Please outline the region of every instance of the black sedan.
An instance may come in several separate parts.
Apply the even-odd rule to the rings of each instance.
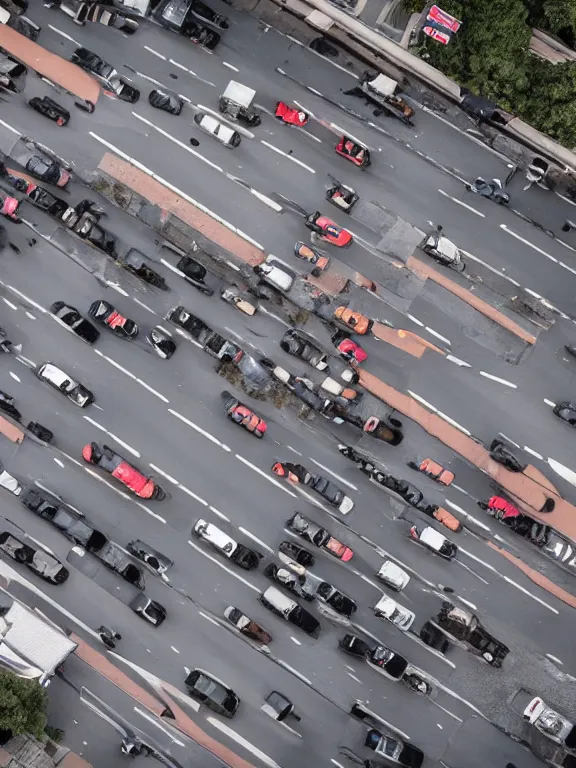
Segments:
[[[279,546],[279,553],[284,555],[291,560],[307,568],[313,566],[315,561],[314,556],[309,551],[297,544],[283,540]]]
[[[166,609],[159,603],[150,599],[140,592],[130,603],[128,607],[144,620],[156,627],[158,627],[163,623],[167,616]]]
[[[367,643],[364,640],[353,634],[346,634],[345,636],[339,639],[338,644],[339,648],[345,652],[360,659],[366,659],[368,655],[372,652],[373,648]]]
[[[35,206],[58,219],[62,218],[62,216],[69,208],[68,203],[52,194],[52,193],[41,187],[37,186],[28,193],[28,197]]]
[[[151,106],[155,108],[166,112],[173,115],[180,115],[184,105],[184,101],[178,97],[162,90],[157,89],[151,91],[148,97],[148,100]]]
[[[69,571],[54,557],[42,549],[36,549],[24,543],[8,532],[2,532],[0,535],[0,550],[6,554],[16,562],[24,564],[41,578],[46,581],[56,585],[64,583],[69,578]]]
[[[553,413],[558,417],[572,426],[576,426],[576,406],[570,402],[561,402],[556,405],[553,409]]]
[[[75,50],[70,59],[73,63],[79,66],[91,74],[102,84],[104,88],[115,94],[119,99],[132,104],[137,102],[140,96],[140,92],[124,80],[114,68],[99,56],[86,48],[80,47]]]
[[[240,700],[233,690],[229,688],[217,678],[201,669],[194,669],[187,676],[185,682],[186,687],[190,696],[204,704],[217,713],[228,718],[232,718],[238,709]]]
[[[322,581],[318,587],[316,593],[317,599],[327,604],[337,613],[349,618],[357,611],[357,606],[354,600],[346,595],[329,583]]]
[[[162,0],[156,7],[152,14],[156,21],[166,28],[177,33],[210,50],[214,50],[220,41],[220,35],[207,27],[195,21],[193,17],[197,15],[194,0]]]
[[[27,161],[25,167],[27,171],[37,178],[62,188],[66,186],[70,179],[70,173],[59,164],[46,155],[38,154],[34,154]]]
[[[123,316],[108,302],[103,300],[97,300],[91,304],[88,314],[100,324],[108,328],[116,335],[128,340],[134,339],[138,333],[138,326],[134,321]]]
[[[280,342],[281,349],[287,353],[295,356],[308,363],[319,371],[328,371],[327,354],[323,352],[320,348],[310,340],[306,334],[296,329],[289,329],[285,333]]]
[[[98,340],[100,333],[91,323],[82,316],[76,308],[61,301],[58,301],[51,305],[50,312],[62,323],[68,327],[80,338],[88,344],[93,344]]]

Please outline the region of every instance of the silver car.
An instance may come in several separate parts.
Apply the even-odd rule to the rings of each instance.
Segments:
[[[240,134],[229,126],[210,115],[205,113],[200,112],[194,116],[194,121],[200,129],[211,135],[220,142],[226,146],[234,148],[239,146],[241,139]]]

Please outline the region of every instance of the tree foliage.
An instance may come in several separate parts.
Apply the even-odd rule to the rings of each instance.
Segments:
[[[504,109],[520,117],[537,129],[571,148],[576,146],[576,64],[571,62],[554,65],[531,54],[529,50],[532,26],[536,26],[556,35],[562,32],[565,38],[576,35],[576,0],[440,0],[439,5],[464,23],[446,47],[426,37],[420,44],[418,52],[432,64],[461,85],[495,102]]]
[[[46,708],[47,700],[46,691],[39,685],[37,681],[20,678],[10,672],[0,671],[0,729],[12,731],[13,735],[24,734],[30,734],[39,739],[42,738],[46,724]]]

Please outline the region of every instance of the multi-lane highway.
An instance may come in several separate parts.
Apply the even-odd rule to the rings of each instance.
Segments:
[[[398,449],[361,440],[396,475],[416,483],[431,501],[452,508],[465,518],[466,530],[452,536],[460,548],[456,561],[447,562],[419,547],[407,536],[411,523],[424,524],[418,513],[370,482],[336,451],[339,442],[359,443],[357,431],[319,419],[299,421],[295,409],[264,400],[249,402],[270,424],[261,442],[224,418],[219,391],[232,386],[215,371],[215,361],[163,320],[180,303],[250,353],[263,354],[297,373],[305,366],[279,350],[284,322],[265,312],[248,319],[218,298],[204,296],[170,270],[175,262],[152,230],[107,204],[105,224],[121,243],[141,249],[154,262],[172,290],[163,293],[144,286],[97,252],[70,257],[72,239],[63,240],[55,222],[25,202],[20,209],[27,226],[6,225],[21,253],[2,252],[0,324],[23,350],[17,357],[2,356],[0,390],[13,394],[25,421],[35,419],[55,432],[55,446],[0,444],[0,460],[22,483],[65,498],[122,547],[139,537],[174,561],[167,585],[147,574],[145,593],[166,607],[169,619],[155,631],[127,608],[136,591],[3,491],[2,515],[65,559],[73,573],[66,584],[48,593],[61,608],[16,587],[15,596],[41,605],[52,618],[97,642],[88,630],[108,623],[123,635],[117,653],[182,690],[187,670],[201,666],[225,681],[243,700],[237,716],[229,723],[203,709],[195,714],[201,726],[254,764],[347,763],[339,751],[346,747],[362,754],[362,729],[347,714],[355,699],[364,702],[392,728],[424,750],[428,766],[445,757],[473,716],[484,716],[524,739],[530,735],[507,704],[519,681],[570,716],[576,692],[569,676],[574,674],[571,608],[535,584],[484,542],[499,535],[512,552],[570,592],[574,578],[490,518],[474,503],[495,492],[486,478],[413,423],[405,423],[405,440]],[[352,77],[278,33],[227,7],[233,23],[213,55],[155,26],[144,24],[133,38],[96,25],[79,28],[64,15],[35,4],[30,15],[42,28],[39,43],[66,58],[80,44],[100,54],[142,91],[134,106],[104,97],[90,117],[74,109],[71,124],[62,130],[29,110],[22,95],[5,97],[0,124],[0,148],[9,155],[23,135],[53,149],[87,180],[106,150],[137,162],[301,271],[291,249],[306,233],[299,218],[275,211],[274,196],[281,193],[310,210],[329,208],[323,197],[331,174],[354,187],[364,203],[383,206],[423,230],[441,222],[452,240],[479,260],[488,284],[491,269],[506,276],[510,298],[526,287],[571,316],[576,266],[569,240],[552,239],[510,211],[469,194],[459,179],[508,175],[508,162],[432,115],[418,109],[414,130],[390,121],[381,124],[389,136],[346,114],[321,96],[371,116],[361,103],[340,93],[351,86]],[[572,429],[553,417],[550,404],[571,398],[575,366],[563,351],[574,335],[572,320],[560,317],[532,348],[493,329],[486,331],[470,322],[464,306],[426,284],[404,313],[374,299],[378,319],[421,335],[470,365],[461,368],[440,355],[415,359],[373,338],[362,342],[370,355],[365,367],[403,391],[413,392],[487,444],[503,432],[572,500],[573,487],[551,471],[549,458],[571,468]],[[355,599],[359,607],[350,625],[338,624],[312,606],[323,627],[319,639],[313,640],[267,611],[256,599],[269,583],[261,571],[243,572],[191,535],[195,520],[205,518],[272,561],[281,541],[292,538],[285,523],[296,509],[322,524],[355,552],[349,565],[318,552],[313,571]],[[417,633],[445,599],[448,586],[511,650],[502,670],[493,669],[461,648],[452,647],[445,657],[424,645]],[[198,108],[217,110],[217,98],[232,77],[256,89],[264,122],[234,150],[223,148],[196,128],[191,118]],[[104,331],[91,348],[55,321],[48,308],[60,299],[83,311],[102,297],[141,326],[140,338],[127,343]],[[348,630],[398,651],[433,681],[433,696],[420,696],[338,650],[337,641]],[[114,481],[82,463],[81,448],[92,440],[107,443],[170,491],[165,502],[145,502],[126,495]],[[374,162],[367,172],[356,171],[333,153],[334,135],[313,122],[307,134],[279,125],[267,114],[279,99],[298,103],[371,146]],[[275,460],[297,461],[335,481],[356,503],[347,519],[272,476],[270,467]],[[385,557],[391,557],[412,575],[399,601],[417,614],[413,630],[404,634],[376,617],[372,609],[384,589],[375,576]],[[375,249],[383,233],[360,215],[357,220],[334,216],[359,236],[351,250],[329,253],[375,281],[383,281],[391,261]],[[521,177],[511,183],[512,207],[558,233],[572,206],[538,187],[523,193]],[[83,411],[35,379],[32,368],[45,361],[56,363],[95,393],[96,404]],[[227,605],[236,605],[269,630],[274,638],[267,654],[237,636],[222,616]],[[302,719],[293,733],[268,718],[260,708],[273,688],[290,697]],[[455,485],[446,490],[405,466],[416,457],[432,456],[456,472]],[[146,94],[159,83],[176,90],[188,103],[178,118],[150,108]],[[143,339],[146,330],[159,322],[173,334],[179,348],[171,361],[160,360]],[[126,717],[126,704],[76,665],[70,677]],[[71,202],[98,197],[75,180],[68,189]],[[25,97],[54,92],[30,77]],[[172,742],[172,757],[185,765],[194,761]],[[138,726],[158,738],[160,730],[143,719]],[[472,749],[482,755],[480,737]]]

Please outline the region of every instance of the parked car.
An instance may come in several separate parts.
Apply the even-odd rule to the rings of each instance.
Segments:
[[[376,575],[382,581],[390,588],[398,592],[404,589],[410,581],[410,576],[399,566],[390,560],[385,560]]]
[[[574,545],[569,541],[560,536],[554,530],[549,530],[544,544],[541,549],[542,553],[556,562],[560,566],[572,573],[576,573],[576,553]]]
[[[60,220],[63,214],[67,211],[69,207],[67,202],[62,199],[57,197],[47,190],[39,186],[29,186],[27,193],[28,199],[39,209]]]
[[[208,269],[196,259],[188,255],[184,255],[178,261],[175,267],[176,271],[188,282],[206,295],[211,296],[215,292],[205,281]],[[195,250],[198,250],[198,246],[195,244]]]
[[[565,717],[546,705],[542,698],[537,696],[533,698],[524,710],[523,717],[527,721],[548,738],[558,744],[572,750],[576,748],[576,726],[569,720]]]
[[[67,125],[70,119],[70,113],[55,101],[45,95],[44,97],[34,97],[29,100],[28,104],[33,110],[46,117],[50,120],[54,122],[60,127]]]
[[[194,115],[194,121],[199,128],[213,137],[222,144],[228,147],[235,148],[239,146],[241,142],[241,135],[235,130],[225,123],[220,121],[208,113],[199,112]]]
[[[137,539],[128,543],[126,547],[127,551],[139,560],[143,562],[153,571],[158,575],[162,576],[172,567],[173,563],[170,559],[152,547],[141,540]]]
[[[238,629],[239,632],[249,638],[260,642],[266,645],[272,641],[272,636],[258,624],[237,608],[233,606],[228,606],[224,611],[224,615],[229,622]]]
[[[509,648],[491,634],[480,622],[476,615],[445,600],[440,610],[430,623],[442,631],[450,640],[479,657],[495,668],[501,668],[504,660],[509,652]]]
[[[100,446],[94,441],[82,448],[82,457],[87,463],[95,465],[106,472],[119,481],[137,496],[144,499],[161,501],[166,498],[166,492],[151,478],[146,476],[129,463],[112,449],[105,445]]]
[[[308,363],[317,370],[324,371],[328,371],[328,355],[308,337],[306,333],[296,329],[290,329],[285,332],[280,342],[280,346],[282,350]]]
[[[331,505],[343,514],[347,514],[353,510],[354,503],[336,484],[320,475],[314,475],[309,485],[309,487],[317,493]]]
[[[412,526],[410,530],[410,537],[431,551],[439,555],[445,559],[450,560],[454,559],[458,553],[458,549],[457,545],[450,541],[432,527],[427,526],[420,530],[415,526]]]
[[[242,386],[247,393],[253,396],[263,395],[271,388],[271,378],[267,367],[263,363],[263,358],[258,359],[240,350],[232,361],[237,369],[242,375]]]
[[[8,532],[0,532],[0,550],[17,562],[25,565],[45,581],[57,585],[64,583],[68,578],[69,572],[55,557],[41,548],[37,549],[24,543]]]
[[[516,472],[523,472],[526,467],[527,463],[522,457],[519,458],[509,445],[505,444],[502,440],[498,439],[493,440],[490,446],[490,458],[506,467],[509,471]]]
[[[339,226],[331,219],[317,210],[316,212],[307,216],[305,220],[305,226],[315,234],[318,238],[335,246],[343,248],[350,246],[353,241],[353,236],[349,231]]]
[[[216,12],[201,0],[193,0],[191,7],[191,13],[198,17],[219,28],[225,30],[229,28],[229,23],[227,17]]]
[[[192,670],[187,676],[185,682],[186,687],[190,696],[204,704],[218,714],[231,719],[236,713],[240,704],[240,699],[231,688],[211,674],[201,669],[197,668]]]
[[[285,563],[287,559],[307,568],[313,566],[315,561],[314,556],[304,548],[299,545],[292,542],[284,541],[279,545],[279,558]]]
[[[0,462],[0,487],[10,492],[17,497],[21,495],[22,491],[22,487],[18,480],[4,469],[2,464]]]
[[[0,87],[14,93],[19,93],[24,90],[26,81],[27,69],[25,66],[9,56],[4,54],[0,54]]]
[[[86,48],[80,47],[75,50],[70,59],[75,64],[79,66],[91,74],[94,78],[100,82],[105,89],[113,93],[121,100],[133,104],[139,100],[140,92],[119,75],[116,69],[109,64],[96,54]]]
[[[133,340],[138,334],[138,326],[134,321],[121,315],[109,302],[102,300],[97,300],[91,304],[88,313],[96,322],[112,331],[115,335],[127,340]]]
[[[266,589],[259,597],[260,602],[267,608],[302,630],[312,637],[317,638],[320,632],[320,623],[293,599],[283,593],[275,587],[271,586]]]
[[[168,313],[167,318],[173,324],[189,333],[193,340],[197,341],[208,354],[224,362],[228,361],[239,362],[244,354],[240,347],[221,336],[206,325],[202,320],[191,313],[182,306],[178,306]]]
[[[204,47],[209,50],[214,50],[220,41],[220,35],[213,30],[199,23],[193,18],[201,13],[195,9],[196,0],[163,0],[155,7],[152,16],[161,25]]]
[[[178,347],[172,338],[170,338],[170,334],[164,330],[161,326],[156,326],[148,331],[146,335],[146,340],[152,347],[155,353],[162,359],[170,359]]]
[[[357,611],[357,605],[355,601],[328,582],[322,581],[317,587],[315,595],[318,600],[328,605],[337,613],[349,618]]]
[[[69,328],[80,338],[88,344],[93,344],[98,340],[100,333],[91,323],[82,316],[76,308],[61,301],[52,304],[49,311],[60,321]]]
[[[144,620],[158,628],[165,620],[167,616],[166,610],[162,605],[155,601],[148,598],[144,593],[139,593],[130,603],[128,607]]]
[[[308,601],[313,601],[315,596],[312,588],[309,592],[306,588],[306,576],[297,574],[292,570],[280,567],[273,563],[269,563],[263,570],[263,574],[287,591],[298,597]]]
[[[366,658],[368,664],[374,667],[380,672],[389,678],[395,680],[401,680],[408,666],[408,661],[403,657],[385,646],[379,645],[370,650]]]
[[[446,486],[450,486],[454,480],[455,476],[454,473],[446,469],[441,465],[430,458],[425,458],[423,459],[419,459],[415,462],[409,462],[408,465],[411,468],[421,472],[440,484]]]
[[[361,313],[352,310],[345,306],[339,306],[334,311],[334,317],[347,327],[354,331],[357,335],[365,335],[371,332],[373,321]]]
[[[553,412],[557,417],[566,422],[571,426],[576,426],[576,406],[569,401],[559,403],[553,408]]]
[[[95,399],[93,393],[81,384],[77,382],[70,376],[53,364],[48,362],[40,364],[35,371],[35,375],[43,382],[48,384],[66,396],[72,402],[79,407],[85,408],[92,404]]]
[[[341,560],[346,563],[351,560],[354,553],[350,548],[336,539],[325,529],[305,517],[297,511],[287,522],[288,528],[297,535],[313,544],[320,549]]]
[[[240,567],[246,570],[252,570],[258,567],[261,557],[258,553],[237,542],[216,526],[202,519],[196,521],[192,530],[195,535],[208,543],[215,549]]]
[[[372,651],[372,647],[361,638],[353,634],[347,634],[338,640],[338,647],[345,652],[359,659],[365,660],[370,652]]]
[[[32,175],[41,180],[64,189],[70,180],[70,173],[57,162],[48,156],[37,151],[27,161],[24,168]]]
[[[398,603],[390,597],[383,595],[374,608],[374,612],[377,617],[390,621],[402,631],[408,631],[412,625],[415,619],[415,614],[411,611]]]
[[[149,104],[155,108],[173,115],[180,115],[184,105],[184,101],[178,97],[168,92],[158,89],[151,91],[148,97]]]
[[[318,270],[323,271],[328,268],[330,262],[329,258],[323,251],[301,241],[299,241],[295,244],[294,253],[296,257],[308,262]]]
[[[377,730],[373,728],[368,731],[365,741],[365,746],[373,750],[378,755],[384,757],[387,761],[411,768],[420,768],[424,760],[424,753],[418,748],[410,744],[405,743],[395,737],[388,735],[384,735]]]
[[[282,292],[288,292],[291,288],[296,278],[296,273],[282,260],[272,255],[268,255],[265,261],[254,268],[255,273],[259,275],[263,280]]]
[[[259,438],[261,438],[265,435],[267,428],[266,422],[253,411],[243,404],[236,398],[227,391],[222,391],[221,396],[224,401],[224,407],[227,417],[235,423],[239,425]]]
[[[234,306],[247,315],[252,316],[256,313],[258,306],[251,298],[248,294],[243,292],[235,285],[225,286],[221,291],[221,298],[226,302]]]
[[[116,573],[129,583],[141,590],[144,589],[144,574],[141,568],[134,564],[124,549],[114,542],[106,538],[105,543],[98,549],[93,546],[89,551],[96,557],[109,569]]]

